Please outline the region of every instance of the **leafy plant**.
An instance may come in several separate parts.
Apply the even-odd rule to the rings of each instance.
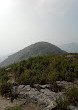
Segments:
[[[78,88],[77,88],[73,86],[66,92],[66,95],[70,103],[74,103],[76,106],[76,101],[78,101]]]
[[[57,110],[68,110],[68,104],[69,106],[68,99],[65,97],[58,96],[60,97],[56,99],[57,106]]]
[[[0,89],[1,95],[10,96],[11,96],[12,92],[11,93],[12,88],[12,84],[10,83],[5,83],[7,82],[3,83],[0,87]]]
[[[4,110],[22,110],[21,107],[16,105],[17,106],[12,107],[8,107]]]

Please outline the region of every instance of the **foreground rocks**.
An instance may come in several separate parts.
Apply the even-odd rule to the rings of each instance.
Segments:
[[[55,101],[57,97],[58,97],[60,93],[56,93],[51,91],[48,89],[42,89],[39,91],[35,88],[30,87],[30,85],[24,86],[26,85],[21,85],[17,87],[14,88],[17,89],[18,97],[22,99],[27,99],[28,98],[34,100],[32,101],[36,101],[39,105],[44,105],[46,109],[47,110],[53,110],[51,109],[56,107],[56,102]]]
[[[78,110],[78,107],[70,105],[69,108],[71,110]]]
[[[0,94],[0,110],[5,110],[6,107],[12,107],[16,105],[21,105],[25,103],[27,101],[25,99],[21,99],[19,98],[14,100],[13,103],[9,100],[11,99],[9,98],[2,97]]]
[[[44,110],[56,110],[57,105],[56,102],[56,98],[60,97],[59,96],[63,97],[63,95],[64,97],[63,92],[57,92],[57,93],[50,90],[50,85],[49,84],[47,85],[35,85],[33,89],[33,87],[30,87],[30,85],[24,85],[14,86],[13,91],[16,91],[18,95],[18,98],[22,99],[26,100],[25,99],[27,100],[28,99],[34,100],[32,101],[38,102],[36,103],[40,106],[43,105],[44,106]],[[56,82],[59,87],[61,86],[65,86],[65,90],[66,89],[70,88],[73,84],[69,82],[70,83],[63,81],[58,81]],[[71,109],[69,110],[78,110],[78,108],[74,106],[71,105],[69,108]],[[37,86],[41,87],[40,88],[38,91]],[[77,87],[78,87],[78,85],[73,85]]]
[[[72,86],[74,86],[78,88],[78,85],[71,82],[63,81],[56,81],[56,82],[59,87],[63,86],[65,88],[63,89],[68,89]]]

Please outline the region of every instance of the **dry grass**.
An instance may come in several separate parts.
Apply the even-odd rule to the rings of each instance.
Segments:
[[[74,80],[74,83],[78,85],[78,78]]]
[[[31,101],[29,101],[23,106],[23,110],[43,110],[44,106],[39,106],[37,103],[30,100]]]

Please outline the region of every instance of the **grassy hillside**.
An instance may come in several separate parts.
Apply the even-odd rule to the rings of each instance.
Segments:
[[[14,64],[6,68],[11,68],[11,70],[9,72],[5,71],[7,69],[5,68],[0,69],[0,81],[1,83],[6,82],[9,78],[8,79],[8,74],[12,73],[13,74],[14,74],[16,82],[18,82],[20,84],[29,84],[31,85],[37,83],[42,84],[51,83],[51,84],[56,81],[58,80],[63,81],[61,80],[69,81],[73,82],[77,80],[78,76],[78,54],[66,54],[62,55],[49,55],[34,57],[27,59],[29,60],[24,60],[16,64]]]
[[[13,71],[15,74],[16,81],[21,84],[29,84],[38,83],[43,84],[56,82],[54,81],[59,80],[74,81],[77,77],[78,79],[78,54],[74,55],[74,54],[71,55],[62,55],[46,56],[42,56],[38,57],[30,58],[26,61],[21,61],[20,63],[13,65]]]
[[[28,60],[24,60],[20,62],[9,66],[10,67],[1,68],[0,71],[0,92],[2,95],[10,97],[11,101],[18,97],[16,93],[17,92],[12,93],[13,85],[7,81],[11,80],[10,79],[10,75],[14,77],[15,82],[16,82],[20,85],[31,85],[29,86],[34,87],[34,84],[50,84],[50,90],[56,92],[63,90],[63,86],[62,88],[58,88],[58,84],[57,86],[56,81],[65,81],[72,82],[78,84],[78,54],[65,54],[61,55],[49,55],[34,57],[29,58]],[[64,89],[65,97],[65,99],[63,99],[60,97],[57,99],[56,100],[57,106],[59,110],[68,110],[67,107],[69,104],[73,103],[73,104],[77,102],[78,100],[78,88],[77,88],[73,86],[68,90]],[[37,86],[37,90],[40,90],[40,88],[41,87]]]

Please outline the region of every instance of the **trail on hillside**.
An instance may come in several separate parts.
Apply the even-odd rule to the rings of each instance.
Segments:
[[[41,108],[43,107],[40,107],[36,104],[29,101],[25,99],[18,98],[16,99],[12,102],[11,102],[10,98],[8,98],[2,97],[0,94],[0,110],[5,110],[6,107],[12,107],[18,105],[23,105],[22,110],[43,110]],[[7,76],[9,76],[9,78],[8,82],[12,83],[16,81],[15,80],[14,73],[11,73]]]
[[[23,104],[21,103],[25,101],[23,99],[23,101],[18,99],[13,101],[13,104],[9,98],[7,98],[0,96],[0,110],[3,110],[7,107],[11,107],[9,106],[14,107],[12,106]]]
[[[22,110],[42,110],[42,107],[39,107],[39,105],[35,103],[32,102],[28,102],[28,100],[24,100],[24,99],[18,99],[13,101],[13,103],[10,101],[10,99],[7,99],[7,98],[0,96],[0,110],[5,110],[6,107],[12,107],[16,105],[23,105]],[[25,104],[24,103],[25,103]],[[24,105],[23,104],[24,104]]]

